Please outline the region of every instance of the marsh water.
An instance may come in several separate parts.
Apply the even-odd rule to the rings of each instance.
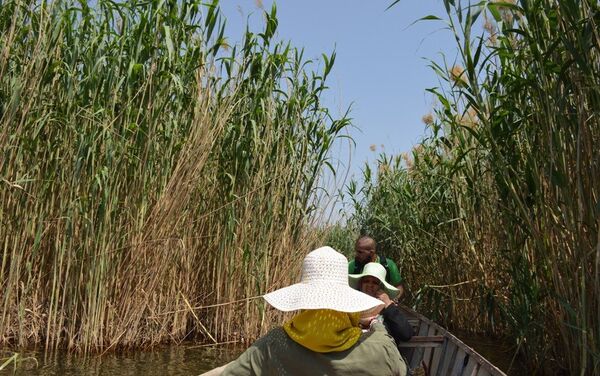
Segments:
[[[50,356],[41,352],[30,351],[21,353],[15,370],[12,364],[0,373],[22,376],[48,376],[52,375],[69,376],[101,376],[116,375],[131,376],[135,375],[154,376],[197,375],[235,359],[244,349],[237,347],[202,347],[181,345],[158,348],[152,351],[139,351],[128,353],[106,354],[102,356],[94,356],[84,357],[71,355],[64,353],[57,353]],[[3,354],[3,358],[7,355]]]
[[[190,345],[182,345],[158,348],[151,351],[138,351],[126,353],[115,353],[84,357],[71,355],[61,352],[50,355],[43,352],[29,351],[19,352],[19,360],[15,369],[12,364],[0,373],[22,376],[48,376],[52,375],[71,376],[145,375],[149,376],[168,375],[178,376],[197,375],[235,359],[244,349],[239,347],[201,347]],[[485,337],[481,337],[460,333],[455,333],[466,343],[487,358],[494,364],[510,375],[523,375],[517,363],[508,371],[514,354],[510,347],[496,340]],[[8,353],[4,352],[0,357],[5,359]]]

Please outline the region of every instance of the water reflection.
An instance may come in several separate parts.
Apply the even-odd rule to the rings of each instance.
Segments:
[[[138,351],[134,352],[83,357],[67,354],[63,352],[50,355],[42,352],[28,351],[20,353],[19,360],[15,372],[12,364],[2,373],[23,376],[39,376],[59,375],[63,376],[138,375],[156,376],[161,375],[197,375],[235,359],[244,350],[240,348],[216,347],[171,346],[144,352]],[[8,354],[2,354],[3,359]]]

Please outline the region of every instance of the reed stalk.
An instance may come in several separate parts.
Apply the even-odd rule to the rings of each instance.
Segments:
[[[229,46],[217,1],[101,1],[96,2],[13,0],[0,2],[0,293],[0,343],[24,346],[41,343],[48,349],[63,347],[86,352],[150,346],[192,338],[208,342],[249,341],[268,328],[272,314],[259,299],[248,299],[296,279],[291,269],[316,240],[307,230],[316,217],[315,194],[333,142],[348,124],[347,117],[333,118],[319,100],[334,58],[325,58],[321,70],[303,57],[302,50],[275,40],[276,8],[266,11],[264,29],[259,34],[248,30],[241,46]]]
[[[439,101],[433,116],[423,117],[430,133],[410,155],[390,157],[382,154],[375,172],[367,165],[363,171],[363,190],[349,193],[357,203],[354,220],[356,230],[370,233],[379,241],[382,252],[398,261],[412,291],[412,302],[421,310],[449,325],[511,337],[517,351],[526,356],[531,372],[589,374],[600,373],[600,245],[599,241],[600,153],[600,100],[598,4],[592,1],[533,1],[444,2],[448,14],[442,20],[457,39],[457,61],[431,61],[431,67],[440,77],[440,86],[429,90]]]

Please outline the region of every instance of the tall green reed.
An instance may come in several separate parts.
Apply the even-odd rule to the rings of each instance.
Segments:
[[[242,46],[229,46],[218,2],[110,1],[86,2],[13,0],[0,4],[0,209],[2,262],[0,272],[2,314],[0,320],[2,342],[21,346],[41,342],[48,348],[65,347],[84,351],[153,345],[165,341],[177,342],[193,336],[212,342],[249,340],[267,328],[271,313],[252,298],[293,278],[293,266],[315,239],[306,229],[316,215],[315,192],[332,143],[348,122],[347,118],[334,119],[318,100],[335,57],[325,58],[322,72],[311,70],[311,62],[290,44],[273,42],[277,23],[275,6],[266,14],[265,30],[257,35],[248,30]]]
[[[510,336],[521,353],[525,354],[533,371],[553,373],[561,370],[581,374],[596,374],[600,368],[599,266],[600,254],[598,207],[600,169],[598,119],[600,84],[598,73],[598,3],[587,1],[538,1],[486,1],[477,3],[444,1],[447,12],[445,24],[457,39],[458,61],[431,62],[432,69],[440,76],[440,86],[429,90],[439,101],[434,116],[423,117],[431,134],[409,155],[394,157],[382,156],[376,175],[366,166],[362,192],[356,192],[356,225],[380,240],[382,250],[399,259],[412,287],[416,305],[446,323]]]

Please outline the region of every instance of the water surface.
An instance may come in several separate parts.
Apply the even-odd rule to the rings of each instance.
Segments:
[[[2,374],[11,374],[17,376],[43,376],[58,375],[63,376],[146,375],[150,376],[169,375],[178,376],[197,375],[227,363],[240,355],[244,348],[238,347],[213,347],[186,345],[161,347],[151,351],[136,351],[121,353],[111,353],[100,356],[96,355],[84,357],[63,352],[57,352],[53,354],[47,354],[43,352],[25,351],[19,353],[20,357],[15,371],[12,366],[7,370],[2,371]],[[513,363],[514,349],[506,343],[496,339],[474,335],[456,330],[454,334],[509,375],[525,375],[525,368],[516,359]],[[0,358],[8,358],[13,353],[3,352]]]
[[[180,345],[158,348],[152,351],[140,351],[84,357],[60,352],[50,355],[42,352],[24,351],[19,353],[20,357],[15,371],[12,365],[0,373],[18,376],[45,376],[56,375],[64,376],[145,375],[151,376],[168,375],[198,375],[237,358],[244,349],[237,347],[200,347]],[[12,355],[4,351],[2,358]]]

